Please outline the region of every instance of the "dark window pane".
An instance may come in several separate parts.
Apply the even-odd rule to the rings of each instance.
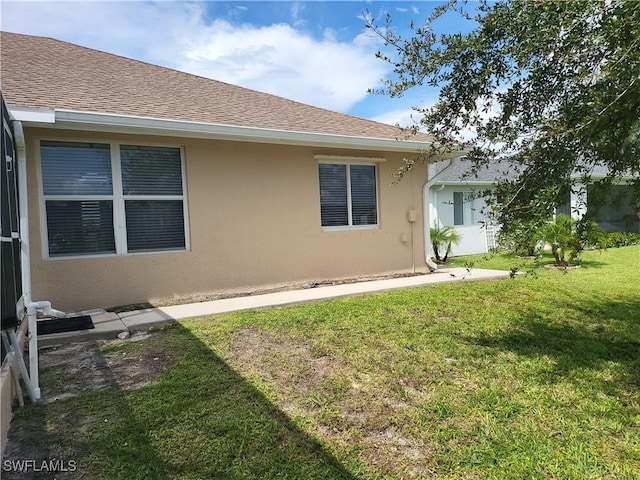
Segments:
[[[176,148],[132,146],[122,145],[120,151],[122,171],[123,191],[124,195],[182,195],[182,175],[180,150]]]
[[[54,201],[48,200],[46,206],[49,253],[51,257],[73,255],[115,253],[115,246],[113,222],[113,206],[112,201]]]
[[[350,165],[350,172],[352,211],[352,219],[353,225],[377,225],[377,209],[376,188],[375,167],[368,165]]]
[[[183,206],[182,200],[126,200],[125,204],[128,248],[128,252],[137,252],[179,250],[185,250],[185,236]]]
[[[111,195],[113,191],[112,184],[111,161],[110,148],[108,144],[49,142],[42,141],[41,146],[41,157],[44,195]]]
[[[347,188],[346,165],[332,164],[319,164],[320,193],[321,213],[321,225],[325,227],[328,226],[349,226],[347,200]]]
[[[464,194],[461,192],[453,192],[454,214],[454,225],[464,225]]]

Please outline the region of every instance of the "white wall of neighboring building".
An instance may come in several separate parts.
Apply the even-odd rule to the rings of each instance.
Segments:
[[[446,186],[436,186],[432,188],[431,197],[431,218],[434,226],[442,227],[447,226],[453,226],[462,237],[460,243],[452,246],[451,256],[459,256],[486,253],[494,246],[492,238],[487,238],[488,231],[484,224],[485,217],[482,211],[486,205],[484,199],[475,197],[477,191],[485,189],[485,185],[474,187],[467,185],[456,186],[448,185]],[[464,224],[455,225],[454,203],[455,193],[462,194],[463,201],[462,210]]]

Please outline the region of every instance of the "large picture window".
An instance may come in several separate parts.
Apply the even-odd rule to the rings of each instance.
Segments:
[[[42,141],[41,146],[42,190],[44,203],[47,256],[57,257],[185,250],[187,246],[186,231],[186,209],[184,192],[183,163],[180,149],[172,147],[155,147],[97,143],[62,142]]]
[[[319,171],[321,217],[321,224],[323,228],[338,227],[366,227],[377,226],[378,222],[377,203],[376,169],[374,165],[320,163]]]

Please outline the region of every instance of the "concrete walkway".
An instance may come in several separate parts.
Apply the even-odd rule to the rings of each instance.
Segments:
[[[288,290],[265,294],[231,298],[204,302],[146,309],[117,314],[98,310],[81,312],[92,316],[95,329],[38,336],[39,344],[43,346],[81,341],[92,339],[104,339],[115,338],[123,332],[131,333],[189,318],[211,315],[250,309],[270,308],[365,294],[407,288],[414,288],[435,284],[465,281],[491,280],[509,278],[509,272],[495,270],[456,268],[445,268],[430,274],[319,287],[297,290]]]

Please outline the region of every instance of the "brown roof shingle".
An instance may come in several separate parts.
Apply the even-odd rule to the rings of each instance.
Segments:
[[[0,81],[8,106],[60,109],[166,119],[291,131],[389,139],[404,137],[399,128],[307,105],[272,95],[91,49],[53,39],[6,32],[0,32]],[[430,141],[431,137],[420,135],[411,140]]]

